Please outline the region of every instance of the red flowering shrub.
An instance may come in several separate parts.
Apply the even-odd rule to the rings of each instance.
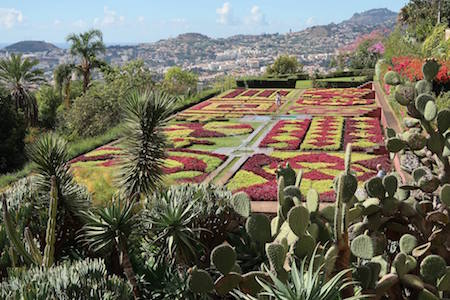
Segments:
[[[424,60],[420,58],[406,57],[392,57],[393,70],[400,74],[403,77],[411,81],[417,81],[423,79],[422,67]],[[446,83],[450,81],[450,76],[449,72],[450,68],[450,61],[441,62],[441,67],[436,77],[436,81],[440,83]]]

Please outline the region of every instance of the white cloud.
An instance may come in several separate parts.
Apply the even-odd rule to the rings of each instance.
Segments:
[[[53,23],[56,27],[57,26],[61,25],[62,21],[61,23],[61,20],[57,19],[55,19]]]
[[[137,20],[139,24],[143,24],[145,20],[146,19],[142,16],[139,16],[137,19]]]
[[[246,19],[246,23],[248,24],[255,25],[267,25],[267,21],[259,6],[256,5],[251,8],[249,17]]]
[[[122,23],[124,22],[125,18],[124,16],[118,16],[116,11],[111,10],[106,6],[104,6],[104,13],[103,18],[95,18],[94,21],[94,26],[98,26],[105,27]]]
[[[85,21],[81,19],[78,20],[72,23],[73,26],[80,28],[85,28],[87,25],[86,21]]]
[[[306,22],[306,25],[310,26],[314,24],[315,23],[315,19],[314,17],[310,17],[306,20],[305,24]]]
[[[236,20],[233,14],[232,10],[231,5],[229,2],[225,2],[222,7],[217,8],[216,11],[216,12],[218,16],[217,22],[224,25],[231,25],[236,23]]]
[[[22,23],[23,21],[23,16],[22,12],[17,10],[13,8],[0,8],[0,27],[3,27],[9,29],[13,27],[18,24]]]

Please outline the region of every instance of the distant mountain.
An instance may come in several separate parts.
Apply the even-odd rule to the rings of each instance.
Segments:
[[[393,12],[386,8],[382,8],[380,9],[373,9],[360,13],[355,13],[350,19],[343,22],[344,23],[349,23],[357,25],[376,25],[381,24],[387,22],[391,22],[397,18],[398,13]]]
[[[59,48],[52,44],[44,41],[34,41],[31,40],[27,41],[21,41],[8,46],[3,49],[12,52],[27,52],[25,53],[34,52],[38,52],[49,51],[59,49]]]

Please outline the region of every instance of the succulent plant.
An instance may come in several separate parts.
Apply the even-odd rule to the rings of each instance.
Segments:
[[[236,253],[232,247],[230,245],[226,244],[222,244],[214,248],[212,252],[211,253],[211,260],[217,269],[217,270],[223,274],[227,274],[232,271],[235,265],[236,259]]]
[[[421,262],[420,267],[420,273],[426,282],[433,283],[439,278],[446,273],[446,262],[441,256],[432,254],[428,256]]]
[[[13,246],[15,251],[22,257],[27,264],[33,264],[43,266],[47,268],[51,267],[53,264],[54,254],[55,234],[58,199],[57,185],[55,176],[51,176],[50,202],[49,205],[48,218],[45,238],[46,244],[44,250],[44,254],[42,255],[36,245],[29,229],[25,227],[24,237],[28,244],[29,252],[25,247],[24,243],[20,240],[19,235],[16,230],[11,217],[8,211],[7,201],[2,198],[3,218],[7,235]]]
[[[247,220],[245,226],[247,232],[252,240],[260,243],[264,245],[266,243],[272,241],[271,232],[271,227],[269,218],[263,214],[252,214]]]
[[[384,80],[386,83],[387,84],[395,86],[401,83],[401,81],[400,77],[396,72],[392,71],[389,71],[385,74],[384,79]]]

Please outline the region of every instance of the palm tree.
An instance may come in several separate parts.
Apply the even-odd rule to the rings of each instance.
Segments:
[[[60,64],[54,71],[54,76],[55,84],[59,92],[62,99],[63,93],[64,93],[65,104],[67,108],[70,106],[70,89],[72,77],[73,72],[75,68],[75,64]]]
[[[32,92],[37,86],[37,84],[44,81],[42,70],[35,68],[38,63],[38,60],[27,58],[22,59],[22,54],[11,54],[11,57],[0,60],[0,85],[3,86],[11,98],[15,103],[16,110],[21,109],[24,113],[27,121],[33,125],[37,123],[38,117],[38,108],[36,99]]]
[[[162,181],[164,160],[166,156],[165,151],[167,147],[167,141],[162,129],[171,113],[176,98],[167,94],[155,91],[139,93],[135,91],[126,99],[126,103],[124,108],[125,114],[124,118],[126,131],[124,136],[126,136],[124,154],[124,161],[121,167],[119,181],[120,186],[128,197],[135,194],[148,194],[155,190]]]
[[[119,253],[120,261],[124,273],[133,288],[134,298],[138,299],[140,294],[135,274],[129,255],[129,250],[130,236],[134,233],[139,226],[140,214],[140,209],[133,200],[129,201],[123,201],[119,196],[106,207],[99,207],[85,214],[86,223],[83,228],[81,237],[91,250],[96,253],[117,251]]]
[[[90,82],[92,69],[99,67],[104,64],[97,59],[97,54],[105,52],[105,45],[103,41],[102,31],[93,29],[86,32],[78,34],[72,34],[68,36],[66,40],[71,43],[70,51],[72,55],[79,56],[81,60],[80,64],[76,66],[77,70],[80,72],[83,77],[83,92],[85,93],[88,88]]]

